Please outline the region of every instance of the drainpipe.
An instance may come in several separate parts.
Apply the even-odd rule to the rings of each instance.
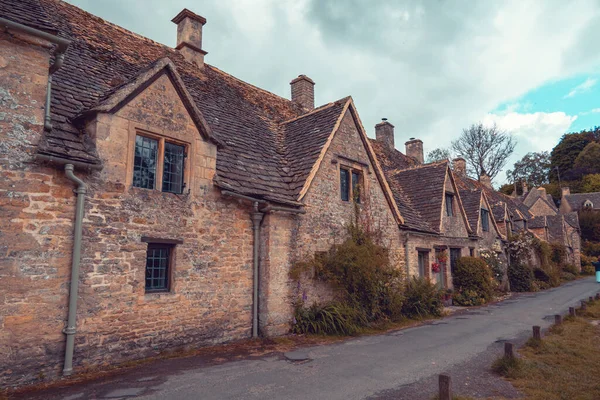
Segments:
[[[71,282],[70,286],[67,327],[62,331],[67,335],[66,342],[65,360],[64,364],[63,375],[68,376],[72,374],[72,366],[76,328],[77,297],[78,295],[79,275],[82,235],[82,223],[84,212],[85,195],[87,191],[85,183],[73,174],[74,168],[73,164],[65,164],[65,176],[78,185],[74,191],[77,195],[74,231],[74,239],[72,255]]]
[[[258,202],[254,202],[253,211],[251,214],[251,218],[253,222],[253,232],[254,236],[253,245],[253,314],[252,337],[257,339],[258,335],[258,325],[259,319],[258,306],[259,296],[258,298],[259,290],[259,265],[260,243],[260,228],[264,213],[260,212],[258,208]]]
[[[44,130],[49,131],[52,129],[50,112],[52,76],[62,65],[64,61],[64,55],[70,43],[69,40],[51,34],[4,18],[0,18],[0,26],[12,29],[32,35],[46,40],[57,45],[54,51],[55,60],[49,71],[45,109],[44,124]]]
[[[410,234],[406,233],[405,242],[404,240],[405,252],[405,261],[407,277],[407,281],[410,280],[409,260],[409,256],[410,254],[408,245],[409,241],[409,235]]]

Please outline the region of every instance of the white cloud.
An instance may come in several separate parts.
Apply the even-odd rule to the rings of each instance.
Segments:
[[[587,78],[584,82],[579,85],[578,85],[571,90],[568,94],[564,96],[564,98],[568,98],[576,96],[578,94],[586,92],[590,90],[597,83],[597,79],[589,78]]]

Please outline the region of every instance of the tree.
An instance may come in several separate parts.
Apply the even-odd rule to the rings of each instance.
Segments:
[[[451,155],[450,150],[441,148],[436,148],[428,153],[427,156],[427,163],[429,163],[439,161],[446,160],[451,158]]]
[[[595,127],[590,130],[585,130],[575,133],[568,133],[563,135],[558,143],[553,149],[551,153],[551,168],[549,176],[551,181],[558,181],[557,169],[560,174],[561,179],[571,179],[575,180],[580,178],[584,174],[574,168],[576,159],[586,146],[592,142],[596,142],[600,141],[600,127]]]
[[[581,184],[580,192],[585,193],[600,192],[600,174],[588,174],[583,177]]]
[[[495,124],[492,126],[484,126],[481,122],[473,125],[466,129],[463,129],[461,136],[456,140],[452,142],[452,149],[456,155],[461,155],[467,162],[469,173],[479,176],[486,174],[492,179],[497,176],[505,165],[508,158],[513,152],[516,145],[516,140],[509,134],[505,131],[499,129]]]
[[[574,168],[585,170],[588,173],[596,173],[600,172],[600,144],[595,142],[590,142],[579,154],[575,160],[574,164]]]
[[[543,152],[531,152],[526,154],[521,160],[516,162],[513,169],[507,171],[507,181],[512,182],[524,181],[530,186],[538,187],[548,182],[548,175],[550,168],[550,156],[549,152],[545,151]]]

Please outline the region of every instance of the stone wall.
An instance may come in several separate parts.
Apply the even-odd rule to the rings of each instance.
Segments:
[[[263,230],[276,237],[277,241],[270,240],[271,248],[267,250],[269,260],[260,264],[265,274],[269,274],[269,293],[277,293],[277,296],[269,296],[268,303],[260,306],[270,310],[270,319],[262,329],[271,334],[282,333],[289,330],[292,316],[290,304],[281,303],[284,297],[293,301],[304,293],[309,304],[331,300],[336,294],[327,286],[306,278],[297,283],[289,279],[289,269],[295,261],[312,257],[315,252],[328,250],[334,243],[341,243],[345,238],[347,224],[351,222],[354,214],[354,204],[350,201],[342,201],[340,194],[340,166],[361,171],[364,186],[362,199],[359,208],[363,226],[368,226],[381,232],[382,244],[390,249],[392,262],[397,268],[404,268],[404,247],[399,230],[374,169],[358,131],[357,123],[349,109],[344,116],[337,132],[303,201],[306,203],[306,214],[296,216],[284,215],[270,216],[263,226]],[[292,227],[290,232],[282,233],[280,227]]]
[[[167,77],[162,76],[115,115],[99,115],[88,127],[106,168],[92,174],[75,171],[89,186],[84,219],[78,315],[74,363],[76,373],[86,367],[96,367],[154,355],[168,349],[212,344],[249,337],[252,324],[252,224],[247,203],[224,199],[212,184],[216,155],[215,146],[202,140]],[[3,289],[0,295],[0,383],[7,385],[30,383],[56,377],[62,369],[65,336],[61,333],[66,321],[70,271],[75,197],[72,183],[64,178],[61,169],[32,163],[31,158],[41,131],[45,87],[44,74],[48,67],[48,55],[29,46],[15,51],[21,62],[10,60],[0,73],[3,91],[1,131],[2,143],[2,179],[0,183],[1,282]],[[133,141],[138,131],[148,135],[166,136],[189,147],[185,179],[189,190],[180,195],[131,187]],[[183,241],[175,247],[170,292],[145,293],[146,243],[141,241],[142,236]],[[1,45],[16,46],[11,42]]]

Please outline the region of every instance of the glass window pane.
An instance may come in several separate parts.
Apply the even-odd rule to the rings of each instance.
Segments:
[[[447,216],[453,216],[453,196],[450,194],[446,194],[445,199],[446,206],[446,210]]]
[[[360,203],[360,199],[361,195],[360,191],[361,187],[360,177],[360,173],[353,171],[352,174],[352,186],[353,200],[357,202],[358,203]]]
[[[185,147],[167,142],[165,144],[164,164],[163,175],[163,186],[162,190],[165,192],[178,193],[178,194],[183,192],[183,187]]]
[[[341,199],[344,201],[349,201],[350,194],[349,181],[349,171],[344,169],[340,169],[340,181]]]
[[[163,291],[168,290],[169,262],[169,257],[170,247],[163,245],[149,244],[147,252],[146,273],[146,281],[145,285],[146,291]]]
[[[153,139],[137,135],[136,140],[134,165],[133,182],[133,186],[149,189],[154,189],[155,185],[155,176],[158,141]]]

